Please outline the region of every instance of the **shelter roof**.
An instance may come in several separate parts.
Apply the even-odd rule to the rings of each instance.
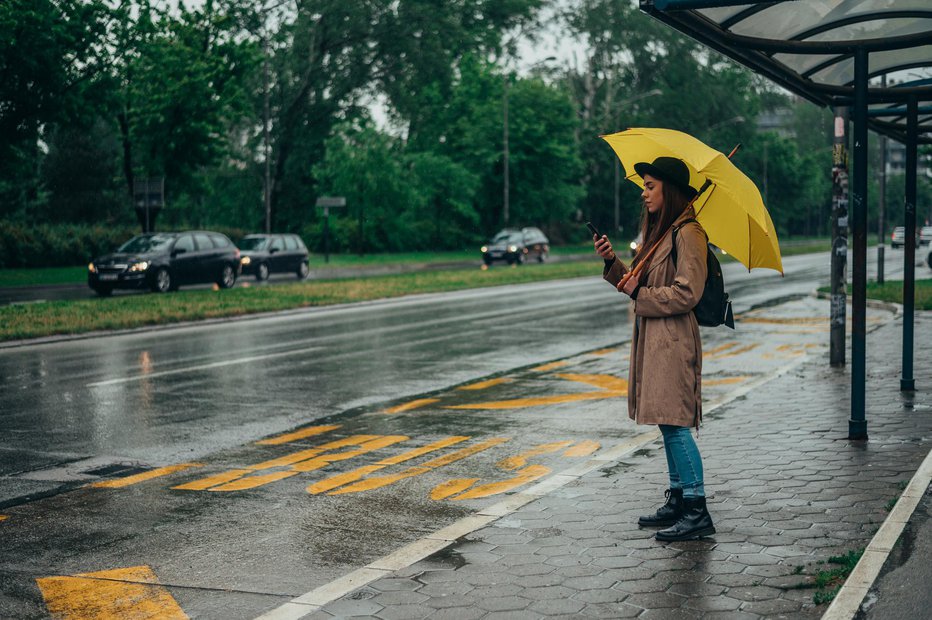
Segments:
[[[918,100],[920,142],[932,141],[932,2],[928,0],[785,0],[752,3],[729,0],[640,0],[640,9],[700,42],[732,58],[789,90],[820,105],[850,105],[854,95],[854,55],[860,48],[868,52],[870,123],[872,129],[904,142],[906,131],[905,104],[911,95]]]

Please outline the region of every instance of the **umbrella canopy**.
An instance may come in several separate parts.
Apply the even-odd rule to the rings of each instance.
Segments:
[[[694,204],[698,220],[708,234],[710,242],[732,255],[749,269],[759,267],[773,269],[783,274],[782,261],[775,229],[756,185],[730,161],[727,156],[689,135],[678,131],[658,128],[634,128],[601,137],[615,150],[626,172],[626,178],[643,187],[643,180],[634,170],[634,164],[641,162],[651,162],[659,156],[675,157],[684,161],[690,169],[690,184],[697,189],[709,184],[696,200]]]

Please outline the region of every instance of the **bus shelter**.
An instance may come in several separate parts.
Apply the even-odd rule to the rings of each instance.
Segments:
[[[831,353],[833,362],[844,364],[846,293],[844,285],[848,249],[847,232],[850,226],[853,238],[852,259],[851,406],[848,434],[850,439],[868,439],[865,410],[867,242],[868,129],[902,143],[906,146],[905,195],[904,307],[901,391],[915,391],[913,372],[915,248],[918,145],[932,143],[932,4],[927,0],[781,0],[752,3],[730,0],[639,0],[641,10],[708,47],[726,55],[802,98],[835,111],[832,279]],[[853,122],[853,173],[850,186],[847,181],[848,118]]]

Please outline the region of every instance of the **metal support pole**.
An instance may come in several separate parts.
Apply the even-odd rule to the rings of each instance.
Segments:
[[[263,119],[264,163],[264,196],[265,230],[266,234],[271,234],[271,189],[270,156],[271,152],[269,127],[270,121],[269,53],[268,36],[266,31],[263,37],[263,50],[264,54],[263,69],[263,88],[264,92]]]
[[[914,301],[916,221],[917,173],[918,110],[918,101],[916,95],[910,95],[907,104],[907,129],[905,183],[905,225],[906,233],[904,257],[903,307],[904,305],[901,391],[915,391],[915,382],[913,376],[914,330]]]
[[[847,142],[848,138],[847,107],[835,108],[833,147],[833,162],[832,177],[833,181],[831,222],[832,228],[830,333],[830,364],[835,367],[844,366],[846,359],[847,254],[848,250],[848,163]]]
[[[853,249],[852,350],[851,395],[851,413],[848,438],[854,440],[867,439],[867,425],[865,416],[866,368],[866,261],[868,141],[867,113],[868,103],[868,52],[862,48],[855,52],[855,94],[853,139],[854,179],[852,197]]]
[[[886,184],[887,144],[887,139],[885,135],[881,135],[880,139],[881,159],[881,171],[879,185],[879,200],[877,254],[877,283],[881,285],[884,283],[885,253],[885,206]],[[886,74],[883,74],[881,82],[882,88],[886,89]]]
[[[324,207],[323,213],[324,217],[324,245],[325,263],[329,263],[329,207]]]

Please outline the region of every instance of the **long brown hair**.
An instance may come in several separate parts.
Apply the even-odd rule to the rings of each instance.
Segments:
[[[673,223],[690,206],[690,200],[682,190],[675,184],[658,178],[661,183],[661,189],[663,200],[663,205],[659,212],[652,214],[648,211],[646,205],[642,205],[641,223],[640,225],[642,242],[638,248],[632,263],[632,268],[640,262],[646,254],[671,227]],[[646,274],[646,269],[641,273]]]

